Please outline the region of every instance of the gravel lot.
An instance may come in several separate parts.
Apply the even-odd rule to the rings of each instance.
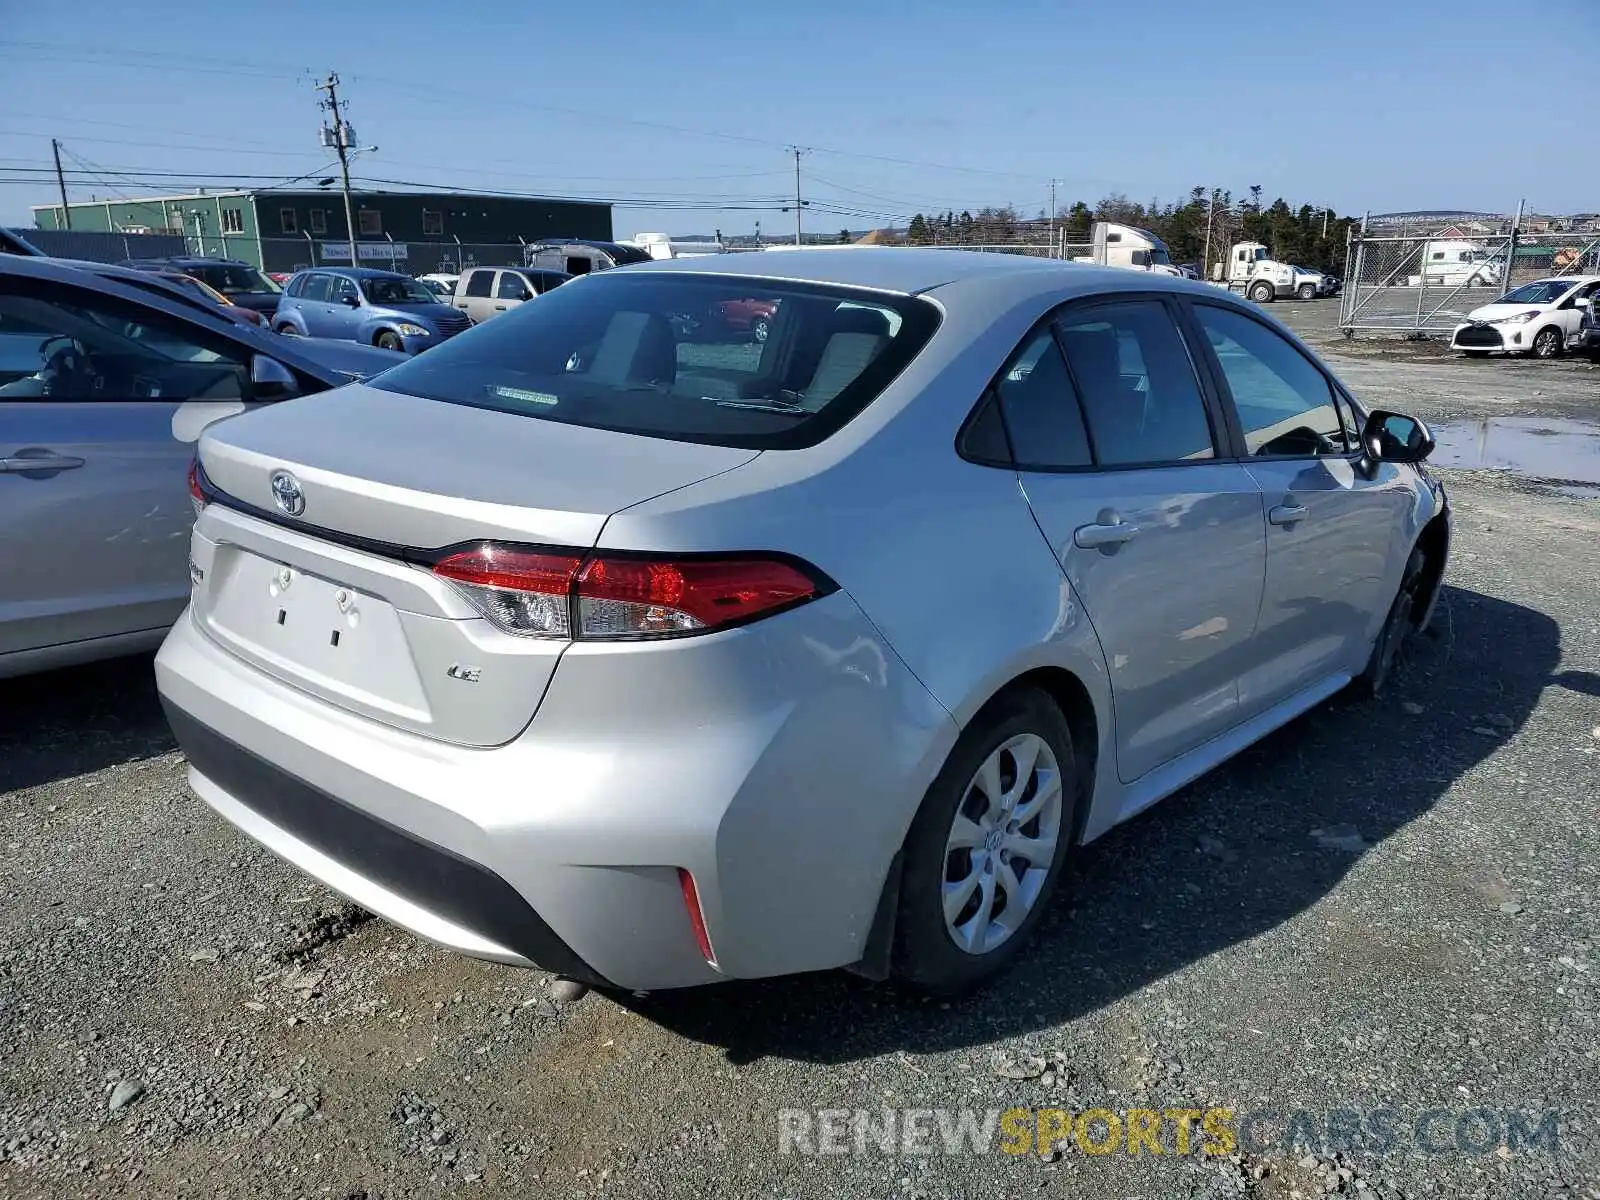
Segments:
[[[0,684],[0,1196],[418,1197],[423,1196],[888,1196],[1285,1197],[1319,1195],[1600,1198],[1600,826],[1594,819],[1600,764],[1600,506],[1516,475],[1450,471],[1458,535],[1437,637],[1418,644],[1393,694],[1377,704],[1336,699],[1083,852],[1031,955],[996,985],[957,1003],[926,1002],[841,975],[644,998],[552,1001],[545,976],[452,958],[351,907],[245,841],[189,795],[143,659]],[[1051,1107],[1272,1109],[1263,1145],[1230,1156],[1058,1153],[780,1155],[780,1109]],[[1327,302],[1272,308],[1327,352],[1359,395],[1436,420],[1522,415],[1600,417],[1594,366],[1462,361],[1429,346],[1343,342]],[[1443,1152],[1284,1145],[1282,1113],[1376,1108],[1447,1111],[1435,1134]],[[1455,1148],[1455,1113],[1475,1108],[1559,1111],[1559,1146]]]

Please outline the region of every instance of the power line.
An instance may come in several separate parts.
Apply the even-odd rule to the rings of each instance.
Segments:
[[[789,150],[791,145],[770,138],[674,125],[669,123],[497,96],[494,104],[499,111],[511,106],[532,111],[553,112],[580,118],[749,145]],[[0,39],[0,45],[60,54],[70,62],[73,54],[98,56],[85,61],[101,66],[109,59],[118,66],[139,69],[171,71],[173,67],[162,62],[182,63],[185,72],[199,70],[188,57],[165,52],[71,46]],[[808,149],[813,153],[974,175],[1038,181],[1038,175],[812,145]],[[360,72],[350,75],[356,81],[386,84],[390,89],[435,100],[443,96],[460,98],[482,104],[483,92],[436,87],[423,88],[409,80]],[[228,74],[266,71],[266,78],[282,78],[285,73],[305,74],[307,68],[230,59],[212,69]],[[144,62],[115,61],[118,56],[132,56],[152,60]]]

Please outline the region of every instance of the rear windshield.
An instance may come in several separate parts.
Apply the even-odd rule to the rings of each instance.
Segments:
[[[705,275],[618,271],[597,274],[554,290],[535,304],[522,305],[385,372],[374,384],[386,390],[554,421],[670,439],[758,449],[794,448],[818,443],[870,403],[926,343],[938,324],[938,310],[925,300],[828,286]]]
[[[244,264],[198,264],[184,269],[186,273],[197,278],[224,295],[255,294],[277,294],[280,288],[254,268]]]

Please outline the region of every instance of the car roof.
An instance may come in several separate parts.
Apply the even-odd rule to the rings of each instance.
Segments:
[[[243,260],[210,256],[179,255],[161,257],[128,259],[119,265],[135,267],[148,266],[178,266],[183,265],[206,266],[211,265],[252,266]]]
[[[1028,256],[966,250],[911,247],[804,248],[790,253],[746,252],[654,261],[621,268],[631,273],[653,271],[801,282],[826,283],[916,295],[973,281],[1000,286],[1018,297],[1049,293],[1085,294],[1111,290],[1174,290],[1209,295],[1220,294],[1216,287],[1170,276]]]
[[[371,268],[332,266],[318,266],[303,269],[295,274],[306,274],[313,271],[343,275],[354,278],[393,278],[408,279],[412,277],[399,272]]]

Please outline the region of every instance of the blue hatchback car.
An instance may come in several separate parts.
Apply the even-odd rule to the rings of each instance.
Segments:
[[[425,285],[402,274],[371,269],[319,268],[296,273],[285,287],[272,321],[272,328],[279,333],[302,336],[345,339],[412,354],[439,343],[471,326],[467,315],[446,304]]]

